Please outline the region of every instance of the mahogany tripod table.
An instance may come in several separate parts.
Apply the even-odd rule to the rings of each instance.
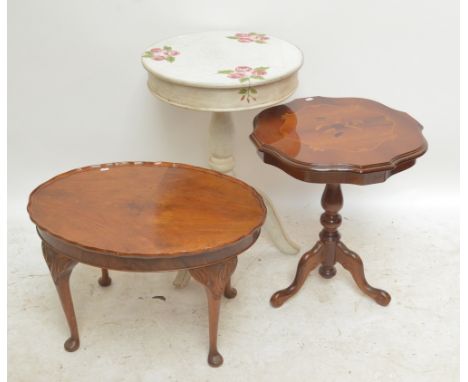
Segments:
[[[71,333],[64,346],[67,351],[76,351],[79,346],[79,335],[69,285],[69,279],[73,268],[78,262],[102,268],[102,276],[99,280],[100,285],[107,286],[111,283],[107,269],[139,272],[189,270],[192,277],[204,285],[207,293],[209,312],[209,350],[208,361],[211,366],[220,366],[224,360],[217,349],[218,321],[221,297],[234,298],[237,292],[231,285],[231,277],[236,267],[238,255],[247,249],[256,241],[265,218],[266,210],[261,197],[254,189],[241,181],[214,171],[187,165],[161,162],[121,162],[80,168],[57,176],[36,188],[30,196],[28,211],[42,241],[43,253],[59,295]]]
[[[336,275],[335,263],[339,263],[350,272],[359,288],[379,304],[385,306],[390,303],[391,297],[387,292],[370,286],[366,280],[362,261],[358,255],[346,247],[340,239],[339,227],[341,223],[340,211],[343,205],[341,184],[345,183],[363,185],[383,182],[389,177],[414,165],[417,158],[423,155],[427,149],[427,143],[422,134],[422,126],[408,114],[394,110],[374,101],[356,98],[334,98],[313,97],[295,100],[290,103],[269,108],[258,114],[254,121],[254,130],[251,137],[265,163],[278,167],[295,178],[307,182],[326,184],[321,201],[324,212],[320,219],[323,228],[318,241],[312,249],[304,254],[299,262],[295,278],[290,286],[273,294],[270,302],[275,308],[283,305],[285,301],[298,292],[310,272],[320,265],[319,272],[322,277],[329,279]]]

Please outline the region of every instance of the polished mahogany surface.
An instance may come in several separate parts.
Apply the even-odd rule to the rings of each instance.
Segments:
[[[254,189],[241,181],[217,172],[187,165],[159,162],[123,162],[80,168],[60,175],[46,182],[32,192],[28,206],[30,217],[37,226],[43,237],[49,234],[62,241],[92,250],[119,256],[162,257],[188,256],[217,250],[229,245],[233,245],[250,235],[257,237],[265,216],[265,208],[261,198]]]
[[[375,101],[357,98],[336,98],[313,97],[294,100],[290,103],[269,108],[258,114],[254,122],[254,131],[250,137],[262,153],[266,162],[277,166],[288,172],[295,172],[294,176],[301,178],[297,173],[298,168],[308,173],[307,181],[322,181],[314,178],[312,172],[345,171],[361,174],[376,172],[394,172],[411,166],[416,158],[424,154],[427,149],[427,144],[422,134],[422,126],[414,119],[406,113],[392,109]],[[335,181],[346,183],[371,183],[383,180],[392,173],[382,174],[383,179],[378,177],[370,178],[322,179],[324,182]],[[287,166],[297,169],[288,171]]]

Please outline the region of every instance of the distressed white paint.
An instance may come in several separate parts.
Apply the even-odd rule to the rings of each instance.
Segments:
[[[144,50],[149,51],[153,48],[162,48],[167,45],[179,53],[172,62],[164,61],[157,61],[151,58],[142,57],[142,62],[147,71],[172,83],[203,88],[222,88],[235,89],[239,87],[239,81],[218,73],[220,70],[231,69],[238,66],[261,67],[268,67],[267,73],[264,80],[253,80],[253,85],[267,84],[288,77],[296,72],[302,64],[303,58],[302,52],[295,46],[283,40],[269,36],[265,43],[261,44],[253,42],[244,43],[227,37],[240,32],[232,31],[213,31],[189,34],[162,40]],[[249,83],[245,83],[240,86],[247,87]]]

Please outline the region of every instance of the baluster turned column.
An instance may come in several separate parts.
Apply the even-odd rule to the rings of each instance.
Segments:
[[[343,197],[340,184],[327,184],[322,195],[321,204],[325,211],[321,216],[320,220],[323,228],[319,236],[321,241],[324,245],[324,255],[323,256],[324,260],[318,271],[322,277],[329,279],[336,275],[336,270],[335,266],[336,260],[336,248],[341,236],[338,230],[342,220],[339,212],[343,206]]]

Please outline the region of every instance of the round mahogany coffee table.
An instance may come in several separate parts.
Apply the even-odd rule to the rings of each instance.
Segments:
[[[254,123],[254,132],[250,135],[265,163],[278,167],[294,177],[303,181],[326,184],[322,197],[322,206],[325,211],[321,216],[322,229],[320,239],[312,249],[304,254],[299,262],[295,279],[289,287],[274,294],[271,299],[271,304],[278,308],[301,288],[308,274],[321,263],[319,274],[325,278],[331,278],[336,274],[335,263],[338,262],[351,273],[359,288],[379,304],[385,306],[389,304],[391,298],[387,292],[371,287],[367,282],[364,275],[363,263],[358,255],[347,248],[340,240],[338,229],[341,223],[339,212],[343,205],[343,198],[340,184],[345,183],[361,185],[383,182],[389,177],[414,165],[417,158],[423,155],[427,149],[427,143],[422,134],[422,126],[408,114],[394,110],[374,101],[356,98],[334,98],[313,97],[301,99],[297,99],[290,103],[266,109],[256,116]]]
[[[255,190],[243,182],[217,172],[187,165],[159,162],[121,162],[79,168],[57,176],[41,185],[31,193],[28,206],[28,212],[42,240],[43,255],[48,265],[59,295],[72,335],[64,344],[66,351],[76,351],[79,346],[79,335],[69,285],[69,279],[73,268],[78,262],[102,268],[102,276],[99,282],[103,287],[111,284],[107,270],[149,272],[188,269],[193,277],[206,287],[209,311],[209,335],[210,343],[208,361],[211,366],[220,366],[224,360],[217,349],[217,332],[221,295],[231,298],[236,296],[236,290],[231,287],[231,276],[236,267],[238,255],[247,249],[256,241],[265,218],[266,211],[262,199]]]

